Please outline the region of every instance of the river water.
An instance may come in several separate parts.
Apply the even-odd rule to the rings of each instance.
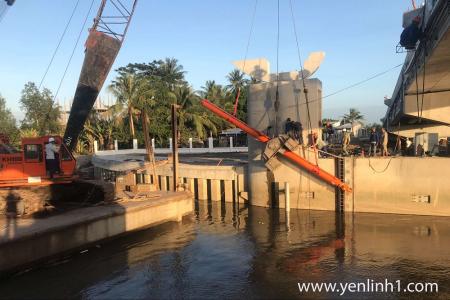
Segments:
[[[379,214],[347,214],[341,217],[333,212],[292,210],[287,223],[284,211],[252,207],[238,207],[228,204],[196,202],[194,215],[185,218],[182,223],[171,223],[135,233],[94,246],[69,257],[48,263],[43,267],[20,274],[0,282],[0,298],[83,298],[87,299],[184,298],[192,299],[213,298],[219,299],[254,298],[284,299],[288,298],[363,299],[433,298],[450,299],[450,218]],[[438,283],[439,293],[369,292],[352,293],[347,291],[341,296],[337,293],[300,292],[298,283],[326,283],[358,284],[361,292],[365,283],[368,290],[371,284],[386,280],[403,289],[407,283]]]

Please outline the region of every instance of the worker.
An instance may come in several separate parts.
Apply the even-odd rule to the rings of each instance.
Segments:
[[[424,36],[424,34],[419,27],[420,21],[421,23],[421,18],[420,16],[416,16],[412,21],[412,22],[409,26],[404,29],[400,37],[400,45],[404,47],[405,49],[410,50],[414,50],[416,46],[417,41],[421,40]]]
[[[285,135],[286,133],[289,137],[294,139],[294,122],[289,118],[287,118],[285,122]]]
[[[303,129],[301,122],[293,122],[293,125],[294,137],[302,146],[303,142],[303,137],[302,133]]]
[[[347,150],[347,148],[350,143],[350,132],[345,129],[343,129],[342,147],[342,149],[343,155],[347,155],[349,154]]]
[[[387,147],[388,143],[388,132],[383,128],[381,129],[382,133],[381,139],[382,143],[382,156],[386,156],[390,155],[388,153]]]
[[[334,134],[334,129],[331,123],[329,122],[327,122],[326,125],[326,140],[328,144],[332,144],[332,138]]]
[[[48,142],[49,143],[45,145],[46,163],[47,173],[48,173],[50,178],[53,178],[54,174],[59,171],[59,146],[55,144],[55,139],[52,137],[50,137]]]
[[[379,136],[377,132],[375,127],[374,126],[371,130],[369,138],[370,146],[369,153],[369,157],[373,152],[373,156],[376,156],[377,148],[377,147],[379,143]]]
[[[412,152],[412,145],[413,143],[410,138],[407,138],[406,141],[406,148],[405,155],[408,156],[413,155]]]

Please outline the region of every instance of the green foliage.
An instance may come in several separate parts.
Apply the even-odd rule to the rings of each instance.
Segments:
[[[343,118],[343,122],[346,123],[352,123],[356,121],[363,120],[364,118],[362,114],[356,109],[354,108],[350,108],[349,113],[344,115]]]
[[[163,60],[155,60],[149,63],[135,63],[116,69],[117,75],[109,87],[110,91],[115,95],[117,101],[115,105],[111,106],[105,114],[90,117],[80,138],[82,142],[81,148],[92,152],[94,140],[99,140],[99,148],[109,148],[116,138],[121,146],[125,144],[131,146],[131,138],[137,138],[140,145],[144,144],[144,138],[142,124],[142,112],[146,112],[148,117],[149,133],[150,137],[155,139],[155,144],[159,147],[168,147],[168,141],[171,136],[171,104],[178,104],[178,126],[180,134],[180,143],[186,145],[190,136],[196,140],[205,140],[210,134],[217,135],[222,129],[230,128],[230,124],[211,113],[200,105],[200,100],[206,98],[218,105],[232,114],[237,93],[240,92],[237,118],[245,120],[246,116],[247,89],[249,82],[240,71],[234,70],[228,74],[227,79],[229,84],[225,86],[219,85],[212,81],[207,81],[201,91],[194,91],[185,79],[185,71],[175,58],[167,58]]]
[[[61,134],[62,128],[60,123],[61,111],[60,107],[53,100],[52,92],[44,87],[42,93],[33,82],[28,82],[22,91],[22,95],[20,101],[22,110],[25,112],[25,117],[21,126],[22,129],[33,129],[37,131],[40,136],[51,134]]]
[[[16,124],[16,121],[13,115],[10,110],[6,108],[6,101],[0,94],[0,134],[5,134],[9,139],[11,143],[15,145],[15,144],[19,143],[19,131]]]

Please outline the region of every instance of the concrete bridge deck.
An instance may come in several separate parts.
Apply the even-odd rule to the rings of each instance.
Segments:
[[[440,0],[436,1],[425,1],[423,26],[425,37],[417,46],[414,51],[409,52],[406,56],[404,65],[399,75],[397,84],[391,98],[384,101],[388,108],[383,122],[390,132],[398,132],[400,136],[414,137],[415,132],[438,133],[440,137],[450,137],[450,131],[450,78],[450,5],[448,0]]]

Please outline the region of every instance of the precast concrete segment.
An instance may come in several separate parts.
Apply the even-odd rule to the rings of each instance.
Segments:
[[[316,165],[313,164],[301,157],[296,153],[289,150],[285,150],[279,153],[293,162],[299,166],[330,184],[334,186],[337,186],[343,190],[351,193],[351,188],[347,184],[343,182],[338,178],[321,169]],[[267,143],[270,139],[269,137],[257,130],[249,126],[245,123],[241,121],[229,114],[210,102],[206,98],[200,102],[203,106],[215,114],[243,130],[253,137],[259,141],[263,143]]]
[[[86,42],[86,49],[85,56],[77,87],[73,101],[64,137],[64,142],[71,151],[76,147],[78,137],[91,110],[94,104],[119,51],[122,43],[116,39],[96,30],[92,29]]]

